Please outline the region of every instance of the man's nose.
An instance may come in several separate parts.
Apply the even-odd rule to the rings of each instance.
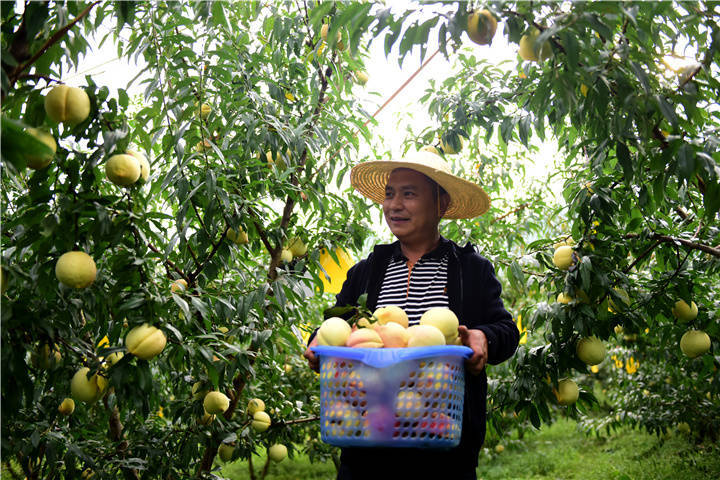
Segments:
[[[402,200],[401,196],[396,194],[391,197],[388,202],[388,208],[391,210],[398,210],[402,208]]]

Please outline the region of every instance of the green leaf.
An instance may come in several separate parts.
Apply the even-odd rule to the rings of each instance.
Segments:
[[[23,124],[15,120],[7,118],[3,115],[1,124],[2,140],[0,147],[3,160],[10,162],[17,170],[22,170],[26,165],[26,158],[28,155],[39,156],[52,155],[53,151],[48,146],[26,131]]]
[[[678,118],[675,112],[673,107],[663,98],[659,95],[654,95],[659,108],[664,117],[667,119],[674,129],[677,128],[678,122]]]
[[[628,184],[632,182],[633,176],[633,166],[632,161],[628,147],[622,142],[618,140],[616,147],[616,152],[618,160],[623,170],[624,174],[624,179]]]
[[[118,32],[126,24],[131,27],[132,27],[134,21],[136,2],[126,1],[114,2],[116,10],[117,20],[117,26]]]
[[[695,172],[696,163],[695,158],[695,153],[692,147],[686,143],[679,148],[677,156],[677,161],[679,178],[689,181],[691,180]]]
[[[647,75],[640,65],[633,61],[630,64],[632,69],[646,94],[651,94],[651,89]]]

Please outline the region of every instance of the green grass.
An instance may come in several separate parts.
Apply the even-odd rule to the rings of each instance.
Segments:
[[[587,436],[576,429],[576,424],[569,420],[562,420],[533,434],[528,435],[522,440],[508,438],[503,441],[505,451],[497,455],[493,449],[484,449],[479,458],[478,479],[487,480],[656,480],[706,480],[712,478],[720,478],[720,445],[696,446],[686,437],[676,434],[663,442],[654,436],[641,431],[626,429],[607,437]],[[301,455],[270,466],[267,480],[330,480],[336,478],[333,463],[311,464],[306,456]],[[249,480],[247,462],[237,462],[223,467],[222,475],[233,480]],[[258,456],[254,461],[256,472],[262,468],[264,458]]]
[[[332,462],[311,464],[306,455],[297,455],[292,459],[288,458],[279,463],[273,463],[269,466],[268,475],[264,478],[267,480],[330,480],[336,478],[336,470]],[[250,478],[247,461],[238,461],[223,467],[221,475],[229,479],[236,480],[245,480]],[[256,478],[260,480],[260,473],[265,461],[265,457],[253,457],[253,463],[256,474]]]
[[[548,480],[552,479],[613,480],[704,480],[711,478],[720,478],[720,449],[718,445],[702,447],[696,446],[685,437],[676,434],[663,442],[655,436],[636,430],[626,429],[607,437],[588,436],[578,431],[575,422],[564,420],[542,429],[538,434],[526,436],[524,440],[511,440],[505,443],[506,449],[500,454],[483,452],[478,470],[478,478],[485,480]]]

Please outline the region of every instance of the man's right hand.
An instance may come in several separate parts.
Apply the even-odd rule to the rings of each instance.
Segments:
[[[316,372],[319,372],[319,358],[310,348],[318,345],[317,338],[316,336],[310,343],[303,355],[308,361],[308,364],[311,369]]]

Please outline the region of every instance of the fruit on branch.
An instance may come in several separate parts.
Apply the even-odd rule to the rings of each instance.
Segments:
[[[432,325],[414,325],[408,329],[409,334],[408,347],[415,347],[434,346],[445,345],[446,341],[445,336],[441,330]]]
[[[444,335],[446,344],[450,345],[454,344],[455,339],[458,335],[458,330],[459,322],[457,317],[451,309],[443,307],[435,307],[427,310],[421,317],[419,321],[420,325],[430,325],[439,329]]]
[[[563,293],[562,291],[557,297],[557,303],[566,304],[568,304],[573,301],[573,297],[568,294]]]
[[[300,257],[304,256],[307,252],[307,246],[300,237],[294,237],[289,240],[287,248],[292,254],[294,258]]]
[[[282,444],[274,444],[268,448],[268,456],[272,461],[276,462],[280,462],[286,458],[288,451],[286,446]]]
[[[291,251],[285,248],[283,248],[282,250],[281,248],[281,253],[280,257],[282,262],[287,263],[291,262],[293,259],[293,255]]]
[[[631,304],[631,300],[629,294],[623,289],[618,287],[614,287],[614,290],[621,299],[622,303],[619,307],[616,305],[612,298],[608,301],[608,311],[612,313],[617,313],[617,311],[620,311]]]
[[[182,292],[186,290],[188,286],[187,280],[183,279],[177,279],[172,283],[170,288],[172,293]]]
[[[684,300],[678,300],[674,305],[672,309],[672,314],[679,320],[684,323],[690,322],[696,318],[698,314],[698,307],[693,300],[689,306]]]
[[[579,397],[579,389],[576,383],[571,379],[563,379],[558,382],[558,386],[555,392],[556,397],[559,404],[565,406],[570,405],[575,403]]]
[[[206,426],[213,422],[216,416],[214,414],[212,415],[206,412],[204,412],[203,416],[200,418],[199,423]]]
[[[407,315],[401,307],[392,305],[378,308],[373,312],[373,316],[377,321],[381,325],[391,322],[397,323],[405,328],[407,328],[409,324],[409,319]]]
[[[591,366],[600,364],[605,357],[606,351],[604,343],[595,336],[581,338],[576,345],[576,352],[581,361]]]
[[[455,154],[462,150],[464,143],[463,137],[457,136],[459,144],[458,148],[456,149],[448,142],[446,142],[442,137],[440,140],[440,148],[444,154]]]
[[[74,375],[71,381],[71,393],[73,398],[86,403],[92,403],[98,400],[107,386],[107,379],[101,375],[95,374],[88,378],[87,374],[89,371],[89,367],[81,367]]]
[[[262,411],[254,412],[253,419],[251,425],[254,430],[258,432],[264,432],[270,427],[271,423],[271,418],[266,412]]]
[[[97,273],[96,265],[93,259],[89,255],[84,252],[78,251],[73,251],[62,254],[55,265],[55,273],[58,281],[67,286],[73,288],[85,288],[91,285],[95,281]]]
[[[191,392],[193,399],[197,400],[204,399],[205,395],[209,392],[207,390],[203,388],[203,381],[199,381],[194,383]]]
[[[105,164],[105,169],[107,177],[111,182],[119,186],[129,186],[133,184],[140,178],[142,169],[140,162],[135,156],[127,154],[117,154],[110,157]]]
[[[223,462],[227,462],[231,460],[235,450],[235,446],[228,444],[224,443],[219,446],[218,451],[218,455]]]
[[[212,414],[217,414],[224,413],[229,407],[230,401],[228,397],[221,392],[217,391],[211,391],[205,395],[203,403],[204,408],[207,413]]]
[[[348,323],[343,319],[338,317],[332,317],[325,320],[318,329],[317,334],[318,344],[324,346],[341,346],[345,345],[352,331],[352,329]]]
[[[247,233],[239,226],[237,231],[232,228],[228,228],[226,235],[229,240],[238,245],[245,244],[249,243],[249,238]]]
[[[200,118],[204,120],[208,117],[212,110],[211,106],[205,103],[203,103],[197,110],[197,114]]]
[[[140,167],[141,172],[138,181],[142,183],[146,182],[148,180],[150,171],[150,165],[145,155],[139,152],[131,150],[127,150],[125,154],[132,156],[138,160]]]
[[[328,24],[323,24],[320,31],[320,34],[323,41],[327,42],[327,37],[330,29],[330,25]],[[337,32],[336,33],[336,43],[339,44],[342,40],[342,35],[340,31],[339,31]],[[338,47],[338,49],[343,50]]]
[[[366,72],[362,71],[357,71],[354,73],[355,81],[356,83],[364,86],[368,82],[369,78],[368,74]]]
[[[124,355],[123,353],[118,351],[119,352],[114,352],[107,356],[105,360],[105,365],[104,365],[106,368],[112,366],[122,359]]]
[[[90,112],[90,100],[87,94],[83,89],[75,87],[70,87],[66,85],[57,85],[45,96],[44,105],[48,117],[55,122],[62,122],[72,125],[77,124],[85,120],[88,116]]]
[[[58,407],[58,411],[61,415],[67,416],[71,415],[74,411],[75,407],[75,401],[71,398],[65,398]]]
[[[212,148],[211,142],[207,139],[203,139],[205,140],[200,141],[195,145],[194,150],[199,153],[202,153]]]
[[[574,252],[572,247],[568,246],[559,246],[555,251],[553,257],[553,264],[558,268],[562,270],[567,270],[574,264],[576,260],[576,256]]]
[[[145,323],[132,329],[127,335],[125,339],[125,345],[128,350],[128,352],[144,360],[150,360],[161,353],[166,344],[167,339],[163,331],[154,326]]]
[[[41,344],[36,352],[32,354],[31,359],[32,363],[39,368],[46,370],[50,370],[59,365],[62,359],[62,355],[57,346],[53,344],[52,347],[46,343]]]
[[[346,342],[346,347],[361,348],[383,348],[383,342],[378,332],[373,329],[367,328],[359,328],[351,333]]]
[[[529,32],[521,37],[519,44],[519,55],[523,60],[530,61],[541,62],[551,57],[553,53],[551,45],[549,41],[546,41],[536,49],[535,44],[537,39],[541,33],[538,28],[532,28]]]
[[[34,128],[28,128],[27,132],[46,145],[52,150],[52,153],[35,155],[29,154],[25,156],[27,166],[32,169],[39,170],[47,167],[51,162],[57,149],[57,145],[53,136],[49,132]]]
[[[274,157],[272,151],[266,151],[266,157],[267,163],[270,167],[274,165],[279,169],[277,170],[283,171],[287,168],[287,164],[282,154],[279,152],[277,152]],[[291,159],[292,155],[291,151],[288,148],[285,153],[288,159]]]
[[[246,410],[247,415],[252,417],[256,412],[261,411],[265,411],[265,404],[263,400],[258,398],[254,398],[249,401],[247,405]]]
[[[682,337],[680,343],[681,351],[690,358],[695,358],[709,351],[711,344],[710,336],[705,332],[701,330],[688,330]]]
[[[440,151],[434,146],[430,145],[427,145],[420,148],[420,151],[427,151],[435,154],[440,155]]]
[[[472,41],[480,45],[490,45],[497,29],[497,21],[490,11],[484,9],[484,10],[472,12],[468,17],[466,30],[469,37]]]

